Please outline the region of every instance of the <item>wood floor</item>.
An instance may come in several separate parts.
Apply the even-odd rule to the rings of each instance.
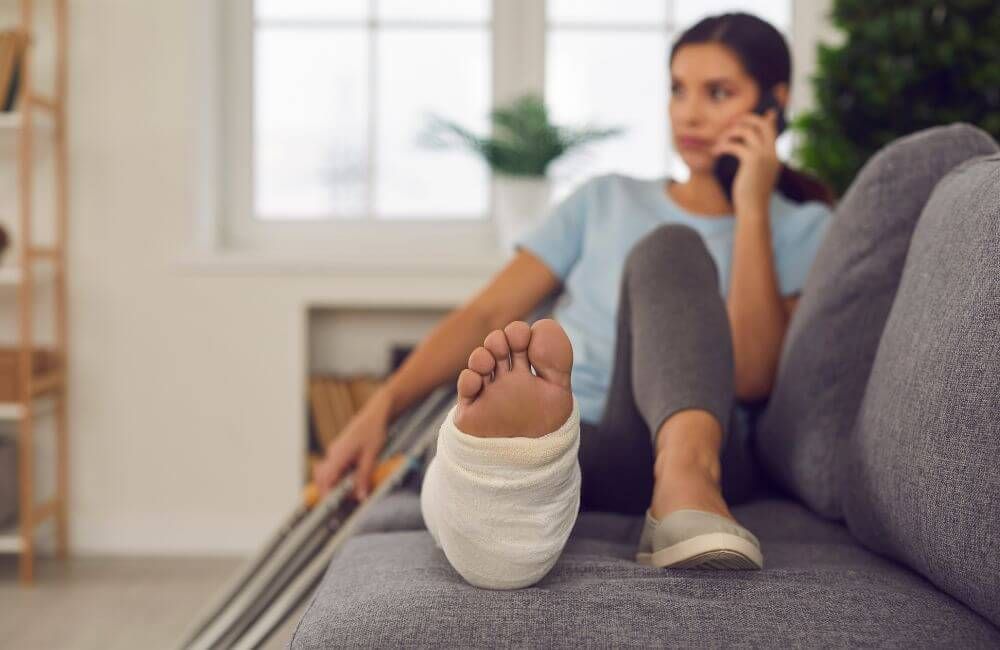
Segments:
[[[16,556],[1,555],[0,560],[0,647],[22,650],[170,649],[175,648],[199,611],[214,597],[241,565],[240,559],[198,558],[119,558],[89,557],[72,559],[65,565],[51,558],[41,558],[36,565],[36,583],[27,589],[18,585]],[[268,650],[286,648],[295,624],[301,616],[301,609],[292,615],[264,647]]]

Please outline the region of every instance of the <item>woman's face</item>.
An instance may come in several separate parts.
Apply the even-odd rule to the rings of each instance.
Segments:
[[[726,128],[739,116],[752,110],[758,102],[759,90],[756,81],[746,74],[741,63],[727,47],[716,43],[683,44],[676,52],[670,68],[671,86],[669,113],[674,146],[692,173],[710,171],[715,158],[709,150]]]

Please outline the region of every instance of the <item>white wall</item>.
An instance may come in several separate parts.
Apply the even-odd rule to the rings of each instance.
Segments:
[[[303,385],[307,371],[307,314],[310,307],[410,306],[425,317],[433,309],[443,310],[470,297],[497,268],[494,260],[463,272],[427,270],[406,275],[303,268],[278,270],[254,262],[186,264],[206,208],[204,160],[211,157],[211,105],[204,92],[213,44],[205,42],[207,3],[197,0],[71,0],[69,131],[70,145],[70,309],[71,541],[76,553],[240,553],[255,548],[294,504],[299,493],[303,466]]]
[[[792,30],[796,37],[791,46],[793,65],[793,74],[791,98],[791,109],[796,113],[814,108],[815,103],[810,78],[815,71],[817,43],[822,42],[833,45],[842,42],[843,34],[830,23],[829,16],[833,4],[832,0],[795,0],[793,4],[793,23]]]
[[[293,505],[299,493],[303,459],[303,386],[306,370],[306,314],[309,304],[362,304],[373,300],[442,308],[468,295],[488,277],[480,273],[414,275],[402,283],[395,276],[313,272],[283,273],[222,266],[191,269],[182,263],[190,248],[201,197],[196,163],[204,152],[203,96],[198,75],[208,65],[196,40],[206,4],[196,0],[72,0],[69,122],[71,234],[69,252],[71,351],[70,387],[72,545],[77,552],[169,553],[246,551],[256,547]]]

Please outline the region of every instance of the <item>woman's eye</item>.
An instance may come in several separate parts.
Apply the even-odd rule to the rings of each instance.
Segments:
[[[727,98],[731,95],[728,90],[721,87],[714,87],[710,92],[710,96],[715,100],[722,100]]]
[[[675,84],[671,88],[671,90],[672,94],[676,95],[680,93],[681,92],[681,88],[680,86]]]

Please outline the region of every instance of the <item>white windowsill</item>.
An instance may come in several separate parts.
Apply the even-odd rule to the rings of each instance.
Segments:
[[[483,255],[477,255],[456,253],[454,257],[431,256],[421,257],[407,257],[354,254],[350,256],[320,255],[311,252],[302,254],[218,249],[214,250],[192,250],[181,255],[177,261],[177,269],[186,273],[217,275],[342,275],[395,276],[405,280],[415,274],[447,274],[458,273],[479,275],[486,278],[500,270],[508,260],[499,250]]]
[[[448,310],[461,305],[492,279],[506,262],[498,256],[462,259],[429,257],[419,260],[336,259],[253,252],[192,251],[178,258],[175,268],[182,274],[207,278],[245,278],[253,282],[268,282],[268,287],[274,287],[273,280],[278,280],[288,293],[286,297],[297,303],[302,311],[315,308],[384,309],[433,309]]]
[[[414,275],[469,274],[488,277],[503,267],[513,256],[502,250],[492,220],[434,220],[394,222],[356,221],[334,222],[275,222],[246,220],[243,228],[229,229],[217,210],[207,209],[197,217],[200,234],[180,256],[178,270],[193,273],[239,275],[325,275],[395,277],[405,280]]]

